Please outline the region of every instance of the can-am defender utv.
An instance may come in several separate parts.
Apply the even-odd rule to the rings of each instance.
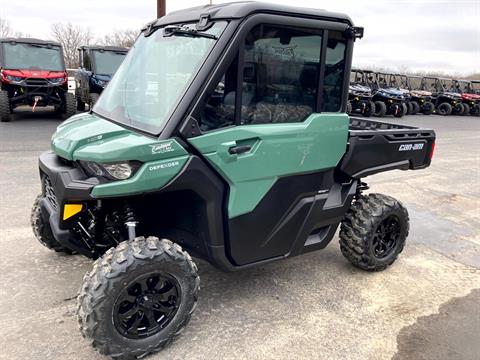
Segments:
[[[395,117],[401,117],[406,114],[408,109],[405,103],[405,97],[403,92],[397,89],[389,87],[387,83],[387,74],[381,73],[375,73],[374,71],[364,71],[365,82],[372,90],[373,97],[372,98],[375,104],[375,111],[374,115],[378,117],[382,117],[386,115],[392,115]]]
[[[81,332],[99,352],[118,358],[142,357],[169,344],[187,324],[196,305],[199,289],[197,269],[189,253],[225,271],[234,271],[324,248],[340,226],[340,247],[344,256],[354,265],[369,272],[383,270],[393,263],[404,247],[410,226],[406,208],[391,196],[362,193],[368,187],[361,179],[379,172],[395,169],[422,169],[430,165],[436,134],[431,130],[351,118],[345,113],[354,40],[364,33],[345,15],[323,11],[249,2],[198,7],[171,13],[147,25],[91,112],[75,116],[59,126],[52,138],[52,150],[41,155],[39,161],[42,192],[34,203],[32,216],[33,232],[44,245],[58,251],[74,251],[97,260],[85,278],[78,299],[78,313]]]
[[[64,62],[62,48],[59,43],[29,38],[2,38],[0,42],[0,79],[1,83],[0,98],[0,121],[5,122],[10,121],[13,115],[13,111],[16,107],[24,105],[31,106],[33,111],[38,107],[53,106],[57,114],[67,118],[75,114],[75,100],[73,95],[68,92],[67,75]]]
[[[79,68],[75,76],[76,84],[75,95],[77,103],[77,110],[85,111],[85,104],[88,104],[90,109],[93,107],[104,88],[108,85],[109,82],[128,52],[127,48],[108,46],[83,46],[78,49],[79,53]]]
[[[471,81],[465,80],[454,80],[456,91],[461,94],[461,98],[464,109],[463,115],[480,116],[480,94],[476,94]]]
[[[432,92],[423,90],[421,90],[422,86],[422,77],[409,75],[406,78],[407,87],[410,92],[410,102],[416,109],[416,104],[418,104],[419,111],[425,115],[429,115],[433,113],[435,109],[435,107],[432,101]],[[405,75],[401,75],[402,79]]]
[[[464,110],[461,99],[461,95],[456,92],[453,80],[449,79],[443,79],[432,77],[423,77],[422,82],[422,90],[428,91],[432,91],[432,100],[435,105],[435,112],[440,115],[447,116],[452,114],[459,115],[463,114]]]
[[[352,69],[350,75],[349,96],[347,106],[347,114],[360,114],[366,117],[370,117],[375,111],[375,104],[372,100],[372,93],[370,88],[365,84],[364,79],[363,72],[360,70]]]

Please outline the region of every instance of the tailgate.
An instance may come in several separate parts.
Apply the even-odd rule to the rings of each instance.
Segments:
[[[435,133],[433,130],[409,128],[408,127],[395,129],[367,131],[363,130],[349,130],[349,136],[348,149],[340,164],[340,169],[351,177],[355,178],[359,178],[381,172],[395,169],[408,170],[423,169],[430,165],[435,143]]]

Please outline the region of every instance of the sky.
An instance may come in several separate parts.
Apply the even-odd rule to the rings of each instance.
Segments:
[[[356,25],[365,27],[365,37],[356,43],[354,53],[354,66],[363,67],[385,67],[392,70],[437,71],[459,75],[467,75],[473,73],[480,73],[480,0],[335,0],[263,0],[281,4],[324,9],[348,14]],[[117,29],[139,29],[143,25],[156,17],[156,0],[53,0],[43,1],[21,0],[0,0],[0,17],[7,19],[13,29],[40,38],[51,38],[50,25],[57,22],[70,22],[76,25],[89,28],[99,37]],[[167,0],[167,12],[200,5],[207,4],[209,0]],[[227,0],[213,0],[213,3],[230,2]]]

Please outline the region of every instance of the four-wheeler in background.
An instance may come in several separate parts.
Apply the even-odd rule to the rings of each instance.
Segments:
[[[458,115],[463,115],[464,109],[461,99],[461,95],[456,92],[454,81],[450,79],[431,77],[424,77],[422,80],[422,90],[428,91],[432,91],[432,101],[435,105],[435,111],[437,114],[446,116],[451,114]]]
[[[347,114],[360,114],[366,117],[371,116],[375,111],[375,104],[372,100],[372,92],[370,87],[365,84],[363,72],[360,70],[352,69],[350,75],[349,96],[347,106]]]
[[[77,110],[85,111],[85,104],[88,104],[90,109],[93,107],[104,88],[108,85],[109,82],[128,52],[127,48],[108,46],[83,46],[78,49],[79,53],[79,68],[75,73],[76,84],[75,95],[77,103]]]
[[[117,359],[141,358],[170,344],[182,331],[193,314],[199,294],[200,278],[190,253],[225,271],[237,271],[325,248],[334,237],[339,226],[340,250],[353,265],[367,271],[382,271],[395,262],[404,247],[409,231],[409,215],[403,204],[390,196],[366,192],[365,177],[389,170],[417,170],[430,166],[435,142],[435,131],[347,116],[348,86],[354,41],[364,34],[345,14],[253,2],[240,2],[199,7],[173,12],[145,26],[131,51],[91,112],[80,114],[59,126],[52,138],[51,150],[39,156],[41,191],[33,206],[32,230],[42,244],[56,251],[75,252],[96,259],[91,271],[86,275],[78,297],[78,317],[81,332],[96,349]]]
[[[429,115],[433,113],[435,109],[435,106],[432,101],[432,92],[424,90],[422,90],[422,77],[410,75],[406,76],[401,74],[402,78],[406,77],[407,86],[410,92],[410,101],[415,108],[418,103],[419,111],[425,115]]]
[[[480,116],[480,94],[475,93],[472,82],[467,80],[454,80],[457,92],[461,94],[462,103],[464,107],[464,111],[463,115]]]
[[[374,115],[378,117],[382,117],[386,115],[392,115],[395,117],[401,117],[407,113],[407,107],[405,103],[405,97],[402,91],[388,86],[387,81],[387,74],[374,72],[369,70],[363,71],[365,79],[365,83],[372,89],[372,99],[375,104],[375,111]]]
[[[65,118],[72,116],[76,112],[74,95],[68,92],[67,75],[65,67],[62,48],[59,43],[30,38],[2,38],[0,42],[0,80],[1,84],[0,97],[0,118],[2,122],[9,122],[13,115],[13,111],[16,107],[24,105],[30,106],[34,112],[37,107],[53,106],[56,113]]]
[[[407,79],[405,75],[395,74],[384,74],[386,80],[386,84],[387,88],[392,88],[398,90],[402,92],[405,98],[406,111],[405,115],[416,115],[419,111],[419,107],[418,103],[412,102],[411,97],[410,89],[409,88]]]

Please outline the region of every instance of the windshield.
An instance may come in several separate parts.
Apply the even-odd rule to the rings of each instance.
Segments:
[[[95,68],[95,72],[98,74],[107,75],[113,75],[116,71],[124,59],[126,55],[126,53],[112,51],[108,51],[94,50],[93,52]]]
[[[421,89],[421,86],[422,78],[418,77],[409,77],[409,81],[411,89],[413,89],[417,90]]]
[[[457,83],[456,81],[457,90],[463,93],[468,93],[472,92],[472,90],[471,83],[467,81],[458,81]]]
[[[425,78],[421,81],[423,82],[422,90],[428,90],[426,91],[436,92],[437,82],[437,80],[433,78]]]
[[[4,68],[9,69],[31,69],[55,71],[63,71],[64,69],[62,58],[62,54],[59,46],[49,46],[38,44],[12,43],[3,43],[4,51],[4,58],[5,64]]]
[[[162,129],[174,108],[216,41],[214,38],[203,37],[194,33],[195,24],[187,24],[188,28],[192,29],[192,33],[170,33],[166,37],[163,29],[159,29],[149,36],[140,35],[138,39],[128,54],[94,108],[94,112],[120,123],[157,135]],[[217,22],[209,29],[205,33],[218,36],[225,27],[227,22]]]
[[[476,93],[480,93],[480,82],[478,81],[473,82],[472,80],[471,86],[472,90]]]
[[[457,92],[457,90],[453,80],[445,79],[441,79],[440,81],[443,91],[452,92]]]

